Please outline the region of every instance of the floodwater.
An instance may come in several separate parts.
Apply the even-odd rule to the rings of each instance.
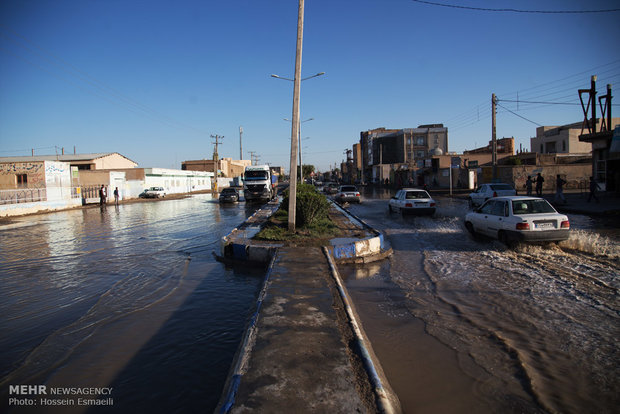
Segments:
[[[231,269],[215,261],[212,252],[219,249],[219,240],[255,210],[242,204],[221,206],[207,194],[189,198],[91,208],[19,218],[0,227],[0,387],[2,411],[7,408],[8,385],[44,384],[50,387],[112,387],[113,405],[108,412],[149,412],[156,413],[213,411],[218,401],[235,352],[263,281],[263,270]],[[83,412],[85,407],[59,407],[57,412]],[[54,411],[49,406],[43,412]]]
[[[571,239],[556,246],[523,246],[510,250],[497,241],[474,241],[464,229],[463,218],[467,208],[464,201],[438,198],[439,208],[435,217],[404,217],[387,213],[387,200],[368,200],[351,208],[353,213],[384,233],[394,249],[393,258],[364,268],[351,266],[340,269],[376,353],[392,387],[399,397],[405,412],[426,413],[500,412],[615,413],[620,405],[620,356],[617,351],[620,334],[620,229],[616,222],[569,215],[573,231]]]

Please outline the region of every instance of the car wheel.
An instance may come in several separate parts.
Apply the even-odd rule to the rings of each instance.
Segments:
[[[465,225],[466,228],[471,235],[475,238],[476,238],[478,234],[476,232],[473,227],[472,223],[470,222],[466,222]]]
[[[507,233],[506,233],[503,231],[499,231],[498,236],[498,240],[504,244],[508,247],[512,248],[513,247],[517,244],[516,243],[515,241],[508,238]]]

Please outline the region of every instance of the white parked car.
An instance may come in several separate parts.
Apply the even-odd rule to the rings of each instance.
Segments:
[[[465,218],[465,227],[474,236],[479,234],[498,239],[508,245],[514,242],[558,242],[569,238],[570,223],[567,216],[559,213],[545,199],[534,197],[516,196],[498,197],[490,199],[479,208],[467,214]]]
[[[148,198],[157,198],[164,197],[166,196],[165,191],[163,187],[151,187],[145,191],[145,197]]]
[[[404,213],[426,214],[433,215],[436,209],[436,204],[435,200],[431,198],[427,191],[420,189],[406,188],[398,191],[388,202],[388,209],[390,213],[394,211]]]
[[[490,198],[504,196],[516,196],[516,191],[513,187],[508,184],[500,183],[493,183],[491,184],[483,184],[479,186],[476,190],[469,195],[468,199],[470,208],[481,205]]]

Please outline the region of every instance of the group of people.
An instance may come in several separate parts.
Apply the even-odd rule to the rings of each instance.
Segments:
[[[534,182],[535,184],[536,196],[541,197],[542,195],[542,191],[543,187],[544,179],[541,174],[542,173],[538,173],[535,182],[529,175],[525,183],[527,195],[530,196],[532,195],[532,190]],[[560,177],[558,174],[558,178]]]
[[[107,190],[105,186],[101,184],[101,188],[99,190],[100,203],[101,207],[107,203]],[[115,205],[118,205],[119,201],[119,192],[118,187],[116,187],[113,193],[115,201]]]
[[[542,197],[542,192],[544,180],[540,172],[538,173],[534,181],[531,176],[528,176],[525,184],[527,195],[531,197],[533,187],[535,182],[536,197]],[[554,200],[557,203],[566,204],[566,199],[563,193],[563,189],[567,181],[562,178],[560,174],[557,174],[556,179],[556,192]],[[589,195],[587,201],[590,202],[593,198],[596,202],[600,202],[595,192],[600,189],[600,188],[594,177],[590,177],[589,184]]]

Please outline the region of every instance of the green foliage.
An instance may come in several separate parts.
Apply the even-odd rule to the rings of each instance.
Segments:
[[[328,217],[329,203],[324,195],[317,192],[313,186],[308,184],[297,184],[296,211],[296,226],[303,227],[310,226],[318,220],[324,219]],[[285,193],[280,210],[284,209],[288,212],[289,196],[289,192],[288,189]]]
[[[507,159],[506,163],[509,165],[516,165],[514,166],[522,165],[522,162],[520,158],[515,157],[511,157]]]

